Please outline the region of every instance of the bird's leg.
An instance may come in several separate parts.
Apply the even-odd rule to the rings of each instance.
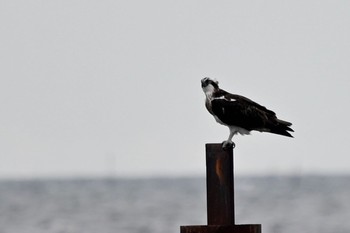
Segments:
[[[235,147],[235,143],[232,140],[233,137],[236,132],[230,129],[230,133],[228,139],[229,140],[227,140],[222,143],[222,147],[224,150],[228,149],[233,148]]]

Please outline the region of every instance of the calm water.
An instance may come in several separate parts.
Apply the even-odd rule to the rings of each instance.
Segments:
[[[0,233],[121,233],[180,233],[179,225],[206,225],[206,200],[205,179],[196,178],[192,179],[152,179],[134,180],[112,179],[80,180],[47,180],[25,181],[0,181]],[[236,178],[236,224],[262,224],[264,233],[350,233],[350,177],[275,177],[247,178]]]

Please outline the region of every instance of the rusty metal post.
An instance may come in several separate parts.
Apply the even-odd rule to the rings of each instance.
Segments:
[[[234,216],[234,196],[233,161],[233,150],[223,150],[220,144],[206,144],[206,164],[207,186],[207,215],[208,225],[234,225],[235,221]]]
[[[207,192],[207,217],[208,225],[196,226],[180,226],[180,233],[261,233],[261,224],[255,224],[235,225],[234,198],[234,164],[233,149],[227,150],[223,150],[221,144],[206,144]]]

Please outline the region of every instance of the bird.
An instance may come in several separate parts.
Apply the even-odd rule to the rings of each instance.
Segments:
[[[276,113],[246,97],[236,94],[232,94],[224,90],[219,88],[219,83],[217,80],[206,77],[201,80],[201,86],[205,96],[205,104],[206,108],[219,124],[227,126],[230,132],[227,140],[222,142],[222,148],[225,150],[236,147],[232,139],[235,134],[247,135],[252,131],[267,132],[294,138],[293,137],[290,132],[295,132],[291,127],[292,123],[277,118]]]

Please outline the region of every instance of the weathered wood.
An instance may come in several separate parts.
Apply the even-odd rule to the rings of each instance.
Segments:
[[[234,217],[234,193],[233,186],[234,188],[233,171],[233,149],[223,150],[221,144],[206,144],[207,187],[207,217],[208,225],[234,225],[235,222]]]

